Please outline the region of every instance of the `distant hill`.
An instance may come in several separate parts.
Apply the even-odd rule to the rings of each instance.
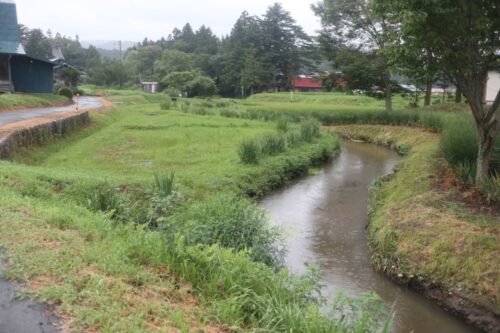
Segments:
[[[109,59],[120,59],[119,41],[102,40],[94,40],[92,41],[80,41],[81,45],[85,48],[87,48],[91,45],[95,46],[100,54],[102,56]],[[122,41],[122,54],[125,55],[126,51],[137,44],[137,42],[127,41]]]
[[[91,45],[104,50],[110,50],[119,49],[119,41],[115,40],[116,41],[110,40],[90,40],[88,41],[81,41],[81,45],[86,48],[87,48]],[[136,45],[137,43],[138,42],[128,41],[122,41],[122,50],[125,51],[130,48]]]

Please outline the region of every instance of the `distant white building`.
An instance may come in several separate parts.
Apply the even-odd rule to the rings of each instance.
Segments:
[[[159,83],[157,82],[141,82],[141,89],[146,92],[153,93],[157,93],[159,90]]]
[[[500,72],[498,71],[490,71],[488,74],[488,79],[486,83],[484,95],[484,101],[488,104],[492,104],[495,99],[497,95],[500,90]]]

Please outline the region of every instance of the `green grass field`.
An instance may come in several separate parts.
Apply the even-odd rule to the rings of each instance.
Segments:
[[[247,196],[261,196],[308,172],[310,168],[335,156],[340,144],[338,137],[324,131],[305,140],[304,124],[334,123],[405,125],[441,131],[451,113],[413,110],[385,113],[383,102],[369,97],[337,94],[296,94],[294,102],[288,100],[290,94],[261,94],[245,100],[211,99],[187,99],[163,108],[169,99],[163,94],[152,95],[130,90],[108,90],[109,98],[120,106],[108,112],[94,114],[91,125],[65,138],[20,152],[12,162],[0,161],[0,245],[9,264],[7,277],[26,282],[24,290],[44,301],[58,305],[58,313],[66,318],[70,329],[77,331],[116,332],[228,332],[260,331],[279,332],[353,332],[355,326],[362,331],[390,332],[380,324],[390,317],[374,295],[345,300],[336,305],[346,310],[345,315],[322,313],[312,297],[317,286],[314,274],[297,279],[273,264],[275,249],[269,240],[279,239],[279,232],[269,227],[266,216]],[[380,191],[395,204],[379,210],[375,219],[377,226],[387,220],[398,233],[398,222],[383,215],[397,204],[403,213],[411,198],[423,197],[431,186],[428,165],[437,159],[438,134],[421,135],[424,129],[410,129],[404,137],[391,139],[400,150],[412,149],[407,161],[418,161]],[[468,256],[479,259],[465,279],[473,292],[488,292],[489,283],[472,283],[471,279],[482,279],[483,258],[496,248],[476,227],[492,228],[489,217],[468,215],[446,196],[438,196],[448,214],[463,223],[469,223],[473,237],[485,237],[489,245],[476,252],[467,244]],[[437,254],[422,262],[423,275],[435,275],[447,282],[458,283],[462,274],[450,247],[442,249],[440,237],[432,247]],[[262,145],[257,161],[244,163],[239,152],[243,142]],[[269,138],[275,138],[282,146],[264,149]],[[421,172],[426,181],[413,186],[413,179]],[[401,246],[416,251],[413,237]],[[394,100],[397,107],[403,109],[407,100]],[[448,265],[434,263],[445,257],[451,259]],[[367,131],[366,136],[376,136],[378,127]],[[173,185],[168,182],[171,172],[176,172]],[[363,127],[349,128],[357,136]],[[412,272],[412,265],[401,268]],[[445,270],[456,272],[451,278]],[[435,241],[425,234],[430,243]]]
[[[293,145],[286,144],[285,151],[262,153],[257,163],[247,164],[241,162],[238,153],[239,144],[245,140],[261,140],[267,134],[280,135],[276,123],[258,120],[240,119],[161,109],[162,96],[141,95],[113,96],[122,106],[106,113],[95,114],[91,125],[68,137],[20,153],[13,162],[0,161],[0,244],[9,263],[7,274],[9,278],[26,282],[24,291],[57,306],[57,313],[66,318],[69,329],[77,331],[127,332],[252,331],[348,332],[353,326],[376,327],[389,315],[374,296],[345,300],[346,319],[340,321],[323,314],[311,296],[317,286],[313,277],[298,279],[272,265],[273,238],[278,236],[260,209],[242,194],[262,195],[296,177],[306,174],[309,167],[333,157],[339,148],[339,138],[326,132],[300,141],[301,130],[299,124],[290,124],[286,130],[295,134]],[[175,170],[175,187],[169,190],[162,177]],[[260,251],[262,257],[251,257],[248,248]],[[201,222],[212,228],[200,232]],[[191,241],[197,233],[201,243]],[[246,228],[254,228],[252,233],[246,233]],[[201,105],[205,101],[191,101]]]
[[[47,106],[60,105],[67,102],[68,100],[66,97],[57,95],[45,94],[34,95],[22,94],[13,94],[7,93],[5,94],[0,94],[0,111],[5,110],[22,108],[37,107],[42,107]]]

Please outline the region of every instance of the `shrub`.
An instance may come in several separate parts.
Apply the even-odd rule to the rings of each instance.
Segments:
[[[302,137],[303,140],[307,142],[311,142],[316,138],[320,136],[320,125],[318,121],[313,119],[309,119],[301,123],[300,129]]]
[[[241,143],[238,150],[238,154],[240,158],[241,161],[246,164],[254,164],[258,163],[258,159],[260,151],[260,147],[257,141],[255,140],[246,140]]]
[[[478,144],[477,146],[478,138],[475,126],[471,117],[460,116],[462,117],[453,117],[448,120],[443,130],[440,145],[445,158],[452,167],[456,168],[460,165],[471,165],[475,163],[477,158]]]
[[[72,99],[74,94],[72,89],[68,87],[62,87],[58,92],[59,95],[67,97],[68,99]]]
[[[205,201],[197,204],[190,203],[179,213],[168,221],[164,228],[164,232],[169,240],[173,241],[176,233],[182,234],[190,246],[199,244],[208,245],[218,244],[236,251],[249,250],[248,255],[252,260],[264,263],[272,267],[281,267],[283,256],[283,242],[279,230],[271,225],[264,210],[247,199],[231,194],[218,194]]]
[[[285,151],[286,149],[286,141],[284,136],[283,135],[275,134],[267,134],[261,139],[260,144],[261,153],[268,155],[276,155]]]

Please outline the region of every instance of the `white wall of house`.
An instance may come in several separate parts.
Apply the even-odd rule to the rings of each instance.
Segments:
[[[495,99],[497,94],[500,89],[500,72],[496,71],[490,71],[488,75],[488,80],[486,85],[485,98],[485,102],[488,103],[493,103],[494,99]]]

